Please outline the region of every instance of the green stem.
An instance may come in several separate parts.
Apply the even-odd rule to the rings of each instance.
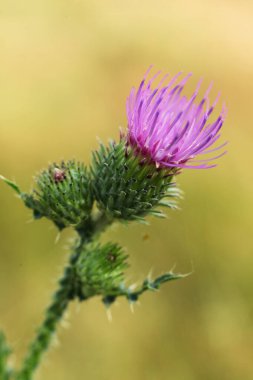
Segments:
[[[46,311],[45,318],[43,322],[37,331],[36,337],[29,347],[27,355],[24,360],[22,367],[19,372],[16,373],[15,380],[31,380],[34,372],[40,363],[43,354],[48,348],[57,328],[58,322],[60,321],[64,314],[70,301],[71,301],[76,297],[81,297],[78,293],[79,286],[75,270],[75,265],[85,244],[89,243],[96,235],[102,232],[110,222],[103,213],[99,213],[91,222],[86,231],[82,229],[77,230],[80,238],[79,244],[76,248],[74,253],[71,257],[69,265],[65,269],[63,277],[59,282],[59,288],[53,297],[52,303],[51,304]]]
[[[83,239],[87,241],[91,241],[92,240],[103,232],[107,227],[113,223],[113,218],[102,211],[96,211],[91,215],[89,219],[84,222],[83,224],[76,228],[76,230],[78,233],[81,239]]]
[[[73,284],[71,280],[72,275],[73,271],[73,264],[70,264],[65,270],[64,276],[59,282],[59,287],[58,291],[54,294],[52,302],[45,314],[45,318],[42,324],[37,331],[36,337],[28,349],[28,353],[23,363],[21,370],[17,373],[16,378],[18,380],[28,380],[32,379],[33,373],[39,364],[43,353],[47,350],[56,330],[57,325],[64,313],[69,303],[73,298]]]

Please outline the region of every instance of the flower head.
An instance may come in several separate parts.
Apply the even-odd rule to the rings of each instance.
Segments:
[[[42,171],[36,178],[36,185],[31,194],[21,193],[26,206],[33,210],[34,218],[37,219],[44,217],[49,218],[61,230],[66,227],[72,226],[78,230],[84,226],[90,215],[93,204],[93,196],[91,190],[91,180],[87,169],[82,162],[69,161],[51,164],[47,169]]]
[[[194,160],[197,155],[212,153],[221,149],[226,143],[216,147],[209,149],[220,137],[220,130],[223,124],[226,113],[224,105],[218,117],[214,120],[210,121],[210,117],[219,99],[219,94],[211,106],[208,97],[212,84],[208,88],[203,98],[200,102],[196,101],[201,82],[199,82],[195,91],[189,98],[181,94],[183,89],[191,74],[188,75],[178,82],[181,72],[172,78],[168,84],[163,84],[169,75],[165,75],[157,86],[152,89],[152,84],[160,73],[158,73],[148,80],[147,76],[150,70],[149,69],[137,90],[133,87],[127,100],[127,112],[128,124],[127,143],[147,161],[155,163],[157,167],[170,168],[210,168],[217,165],[208,163],[222,156],[225,152],[220,153],[216,156],[210,158]]]

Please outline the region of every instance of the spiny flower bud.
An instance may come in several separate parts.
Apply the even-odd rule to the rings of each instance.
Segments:
[[[81,226],[86,221],[90,214],[93,202],[89,176],[84,164],[73,160],[65,162],[63,161],[59,164],[53,163],[48,169],[43,171],[36,179],[36,187],[31,195],[23,195],[26,205],[34,210],[34,218],[40,218],[44,216],[53,221],[59,229],[72,225],[76,227]]]
[[[172,181],[173,175],[178,171],[173,168],[171,170],[158,168],[152,163],[142,162],[141,158],[131,148],[126,146],[126,142],[123,138],[119,144],[111,142],[108,148],[101,144],[100,149],[93,154],[93,164],[92,168],[93,182],[93,192],[99,208],[103,210],[112,217],[127,220],[144,220],[145,215],[152,214],[158,216],[164,216],[161,211],[154,209],[157,206],[166,206],[170,208],[176,208],[176,203],[172,200],[163,200],[167,197],[177,197],[180,193]]]
[[[80,282],[78,291],[80,300],[88,298],[97,295],[105,296],[117,292],[124,279],[124,270],[129,266],[126,262],[127,256],[123,251],[121,247],[116,244],[110,243],[103,245],[96,243],[92,243],[84,247],[84,248],[80,255],[76,265],[77,276]]]

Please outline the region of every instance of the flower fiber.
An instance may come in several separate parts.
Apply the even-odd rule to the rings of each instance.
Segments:
[[[205,155],[219,150],[224,147],[227,143],[208,149],[220,138],[220,131],[227,113],[224,105],[217,119],[210,121],[210,117],[219,99],[219,93],[212,105],[209,104],[209,94],[212,87],[212,83],[208,88],[203,98],[200,102],[195,101],[199,92],[201,81],[199,82],[195,91],[189,98],[181,94],[191,74],[188,75],[178,82],[181,73],[179,73],[171,79],[169,83],[165,85],[164,83],[169,75],[165,75],[157,86],[152,88],[153,83],[160,73],[160,71],[150,79],[146,79],[151,68],[149,68],[142,81],[138,89],[132,88],[129,96],[127,100],[127,115],[128,121],[127,144],[130,146],[146,160],[155,163],[156,167],[169,168],[190,168],[201,169],[217,166],[211,162],[227,152],[220,153],[216,156],[194,160],[195,157],[201,154]]]

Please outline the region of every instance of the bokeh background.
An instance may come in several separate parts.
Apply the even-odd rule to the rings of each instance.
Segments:
[[[109,324],[103,304],[97,298],[79,306],[76,302],[71,306],[58,335],[59,344],[52,349],[37,374],[37,379],[58,380],[80,379],[109,380],[215,380],[253,380],[253,308],[252,179],[252,144],[253,138],[252,119],[253,41],[253,1],[199,1],[156,1],[26,0],[1,2],[0,26],[0,173],[20,183],[21,189],[30,189],[35,174],[50,162],[65,158],[76,158],[89,163],[91,149],[96,149],[98,137],[105,141],[110,137],[118,138],[118,126],[126,126],[125,101],[131,87],[138,84],[151,62],[156,68],[174,74],[180,70],[194,73],[188,88],[193,89],[200,76],[204,78],[203,93],[210,81],[214,80],[212,100],[220,89],[228,110],[228,117],[223,130],[223,140],[229,140],[229,153],[221,159],[217,168],[209,171],[184,171],[177,180],[185,192],[180,211],[170,212],[167,221],[151,219],[150,227],[135,224],[125,227],[119,224],[103,236],[104,240],[115,239],[128,248],[132,266],[128,276],[131,281],[140,281],[152,269],[156,276],[176,264],[176,271],[194,273],[186,279],[165,285],[158,294],[145,294],[133,315],[126,301],[120,300],[112,309],[113,321]],[[46,220],[30,223],[31,214],[4,184],[0,182],[0,321],[14,350],[13,361],[19,363],[47,304],[66,258],[71,231],[65,231],[55,245],[57,230]]]

